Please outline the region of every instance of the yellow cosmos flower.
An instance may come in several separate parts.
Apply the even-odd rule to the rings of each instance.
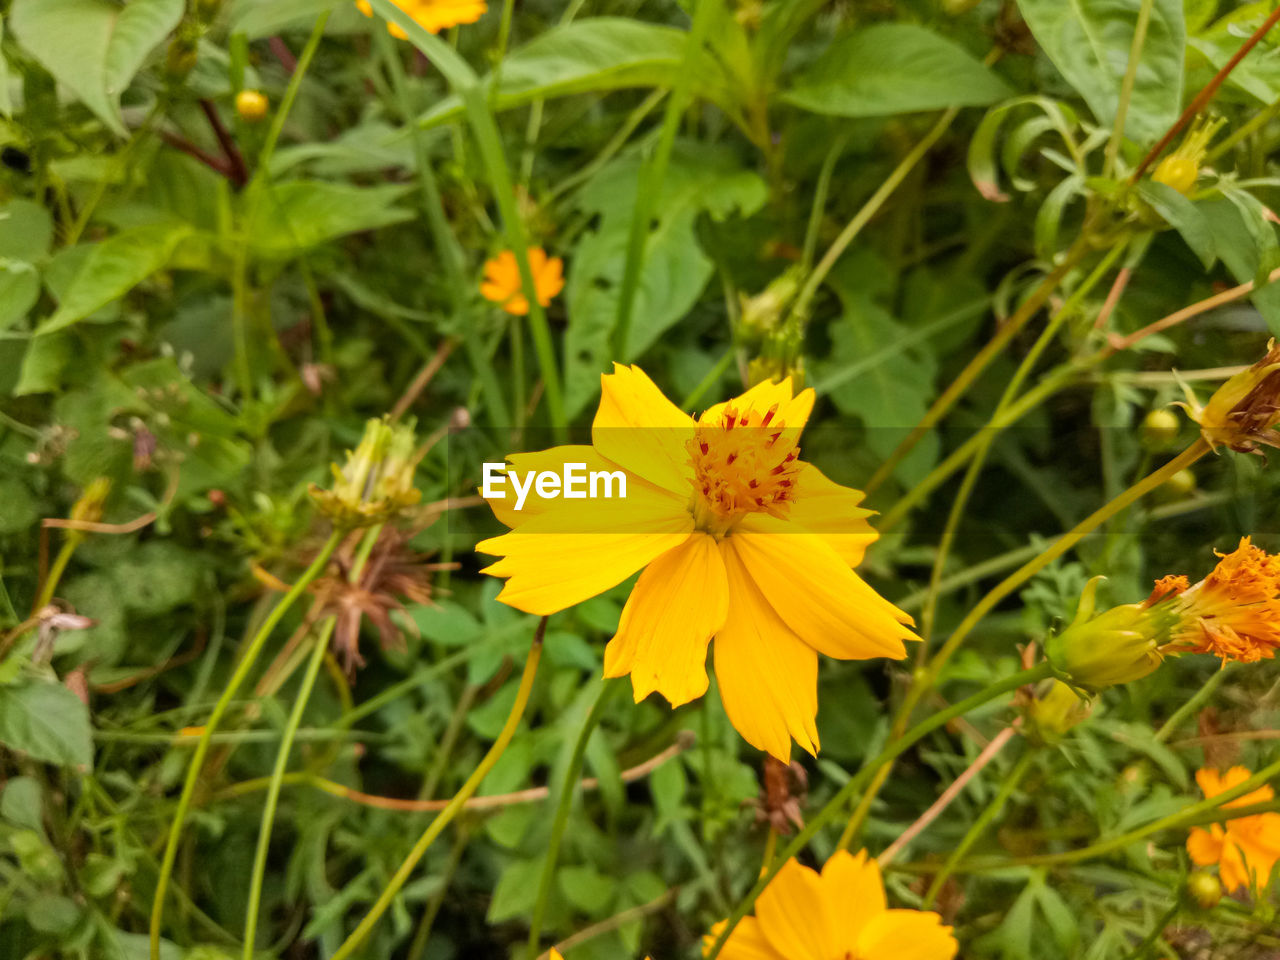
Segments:
[[[1218,865],[1221,882],[1229,893],[1244,888],[1262,890],[1267,887],[1274,866],[1280,859],[1280,813],[1262,813],[1230,820],[1222,824],[1211,824],[1208,829],[1192,828],[1186,845],[1193,861],[1197,866]],[[1196,773],[1196,779],[1206,797],[1210,798],[1248,779],[1253,774],[1246,767],[1235,766],[1222,775],[1212,769],[1202,769]],[[1241,807],[1273,800],[1273,788],[1263,787],[1226,804],[1224,808]]]
[[[521,279],[516,259],[512,251],[504,250],[497,257],[486,262],[480,291],[484,298],[499,305],[508,313],[519,316],[528,315],[529,303],[523,292]],[[563,262],[559,257],[549,257],[541,248],[531,247],[528,251],[528,257],[535,284],[538,301],[544,309],[564,287]]]
[[[944,926],[938,913],[888,908],[878,863],[863,851],[855,856],[840,850],[829,859],[820,874],[792,859],[787,862],[756,901],[755,916],[744,918],[732,931],[720,955],[723,960],[953,960],[959,948],[950,927]],[[723,921],[704,942],[710,945],[723,927]]]
[[[616,365],[614,374],[602,376],[602,395],[589,446],[568,446],[508,457],[512,471],[557,470],[567,463],[626,479],[626,500],[532,498],[517,512],[510,497],[488,501],[511,533],[479,543],[477,550],[502,557],[484,572],[508,579],[498,599],[525,612],[547,616],[609,589],[643,568],[605,653],[605,676],[630,675],[637,702],[656,690],[678,707],[707,691],[706,653],[714,636],[714,661],[724,708],[746,741],[786,762],[792,737],[809,753],[817,752],[817,653],[841,659],[904,658],[911,618],[884,599],[852,571],[877,535],[868,524],[861,492],[837,485],[800,457],[797,442],[815,401],[813,389],[793,396],[791,381],[759,384],[732,401],[713,406],[696,421],[673,405],[638,367]]]
[[[458,25],[476,22],[487,10],[486,0],[394,0],[396,6],[408,14],[424,29],[433,34]],[[400,39],[407,39],[407,34],[399,25],[388,22],[388,33]],[[357,0],[356,5],[365,16],[372,17],[373,12],[370,0]]]

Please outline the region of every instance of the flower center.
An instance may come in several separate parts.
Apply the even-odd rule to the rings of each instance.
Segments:
[[[718,419],[698,425],[695,435],[687,444],[694,472],[693,483],[695,490],[691,508],[699,528],[722,537],[735,522],[748,513],[765,512],[778,517],[786,516],[799,472],[799,429],[788,429],[776,416],[778,408],[776,404],[764,412],[727,406]]]

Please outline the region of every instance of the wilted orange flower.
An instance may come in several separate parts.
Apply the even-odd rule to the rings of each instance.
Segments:
[[[508,313],[519,316],[528,315],[529,303],[523,292],[522,283],[516,259],[512,251],[504,250],[497,257],[486,262],[484,270],[484,279],[480,288],[483,298],[498,304]],[[527,253],[540,305],[546,307],[564,287],[563,262],[559,257],[548,257],[541,248],[531,247]]]
[[[549,615],[609,589],[643,568],[605,653],[605,676],[631,675],[636,701],[657,690],[676,707],[707,692],[706,650],[714,635],[716,673],[727,716],[747,741],[786,762],[792,737],[808,752],[817,753],[817,653],[843,659],[904,658],[911,618],[880,596],[852,571],[876,535],[867,522],[861,492],[837,485],[800,458],[797,442],[815,401],[811,388],[793,397],[791,381],[759,384],[728,403],[713,406],[696,421],[673,405],[638,367],[616,365],[614,374],[602,376],[602,397],[593,425],[592,446],[567,446],[509,457],[509,476],[565,470],[566,463],[623,481],[625,500],[531,497],[518,512],[511,497],[488,501],[511,533],[479,543],[477,550],[503,557],[484,572],[508,579],[498,599],[528,613]]]
[[[1229,820],[1222,824],[1211,824],[1208,829],[1192,828],[1186,845],[1193,862],[1199,866],[1218,864],[1221,882],[1229,893],[1241,888],[1255,888],[1261,891],[1267,887],[1274,866],[1280,858],[1280,813],[1263,813]],[[1221,776],[1214,769],[1202,769],[1196,773],[1196,779],[1207,799],[1247,780],[1253,774],[1246,767],[1235,766]],[[1225,808],[1243,807],[1272,800],[1274,796],[1272,788],[1263,787],[1225,804]]]
[[[1179,649],[1199,653],[1211,653],[1223,659],[1248,663],[1273,658],[1280,643],[1280,558],[1252,545],[1249,537],[1243,537],[1234,552],[1218,555],[1221,559],[1213,571],[1201,581],[1188,588],[1186,577],[1166,577],[1157,583],[1155,593],[1161,594],[1161,606],[1168,603],[1179,618],[1172,634],[1172,645]]]
[[[393,0],[396,6],[408,14],[424,29],[433,34],[458,25],[476,22],[487,10],[486,0]],[[397,24],[388,22],[388,33],[400,39],[406,39],[408,34]],[[372,17],[373,12],[370,0],[356,0],[356,5],[365,16]]]
[[[1249,368],[1229,378],[1212,396],[1207,404],[1201,407],[1193,392],[1184,383],[1183,388],[1187,401],[1178,403],[1200,427],[1203,438],[1215,451],[1219,443],[1239,452],[1255,452],[1260,445],[1280,446],[1280,437],[1274,428],[1280,420],[1280,348],[1271,340],[1266,354]]]
[[[959,949],[950,927],[944,926],[938,913],[888,908],[878,863],[863,851],[855,856],[841,849],[828,860],[820,873],[789,859],[756,901],[754,917],[744,917],[732,931],[720,955],[723,960],[844,960],[951,960]],[[724,925],[723,920],[703,942],[709,947]]]

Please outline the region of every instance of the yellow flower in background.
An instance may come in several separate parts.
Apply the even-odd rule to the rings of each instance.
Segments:
[[[1187,841],[1187,848],[1194,863],[1199,866],[1218,865],[1221,882],[1228,892],[1255,887],[1260,891],[1266,888],[1274,866],[1280,858],[1280,813],[1262,813],[1230,820],[1222,824],[1211,824],[1208,829],[1192,828]],[[1206,797],[1211,798],[1247,780],[1253,774],[1246,767],[1235,766],[1222,775],[1212,769],[1202,769],[1196,773],[1196,779]],[[1275,792],[1269,787],[1263,787],[1226,804],[1224,808],[1243,807],[1272,800]]]
[[[1215,451],[1220,444],[1238,452],[1248,453],[1257,451],[1260,445],[1280,447],[1280,435],[1275,431],[1280,419],[1280,348],[1271,340],[1266,354],[1248,368],[1230,377],[1211,397],[1207,404],[1201,406],[1192,390],[1185,384],[1181,384],[1187,401],[1177,402],[1200,427],[1203,438]]]
[[[497,257],[486,262],[484,269],[484,278],[480,290],[484,298],[499,305],[508,313],[519,316],[527,315],[529,311],[529,302],[524,294],[518,264],[512,251],[504,250]],[[538,302],[545,308],[564,287],[563,262],[559,257],[549,257],[541,248],[531,247],[528,252],[529,263],[534,279]]]
[[[626,479],[626,500],[532,498],[517,512],[510,497],[488,501],[511,532],[480,543],[476,549],[502,558],[484,571],[507,580],[498,599],[525,612],[547,616],[608,590],[643,569],[605,652],[605,676],[630,675],[636,702],[657,690],[676,707],[703,695],[708,687],[705,654],[714,636],[714,662],[724,708],[745,740],[786,762],[792,737],[809,753],[817,752],[817,653],[841,659],[904,658],[911,620],[852,572],[875,537],[859,491],[839,486],[799,458],[798,440],[814,403],[813,389],[793,396],[791,381],[759,384],[732,401],[712,407],[696,421],[673,405],[638,367],[616,365],[614,374],[602,376],[602,395],[589,446],[568,446],[508,457],[511,472],[558,470],[567,462]]]
[[[1271,554],[1251,544],[1249,537],[1243,537],[1234,552],[1218,555],[1221,559],[1212,572],[1201,581],[1188,588],[1186,577],[1166,577],[1157,583],[1156,591],[1168,597],[1168,603],[1179,618],[1171,639],[1176,647],[1196,653],[1210,653],[1223,659],[1247,663],[1273,658],[1280,642],[1280,555]]]
[[[754,917],[745,917],[732,931],[720,955],[721,960],[944,960],[955,958],[959,947],[950,927],[944,926],[938,913],[888,908],[878,863],[863,851],[855,856],[839,850],[827,862],[820,873],[789,859],[756,901]],[[722,921],[704,941],[709,945],[723,927]]]
[[[394,0],[396,6],[408,14],[424,29],[433,34],[458,25],[476,22],[487,10],[486,0]],[[397,24],[388,23],[388,33],[400,39],[407,39],[407,33]],[[365,16],[372,17],[373,12],[370,0],[357,0],[356,5]]]

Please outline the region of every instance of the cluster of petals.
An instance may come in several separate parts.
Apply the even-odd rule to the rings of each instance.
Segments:
[[[484,268],[484,277],[480,289],[481,294],[485,299],[497,304],[510,315],[524,316],[529,313],[530,305],[524,291],[517,261],[513,252],[504,249],[497,257],[486,261]],[[539,304],[545,308],[564,287],[563,262],[559,257],[549,257],[540,247],[530,247],[527,252]]]
[[[639,368],[617,365],[613,374],[602,376],[602,397],[593,425],[591,445],[569,446],[507,457],[514,470],[556,470],[567,462],[584,463],[588,471],[622,471],[627,479],[627,500],[530,499],[518,513],[507,500],[488,501],[510,533],[479,543],[476,549],[502,558],[484,571],[507,581],[498,599],[530,614],[549,615],[612,588],[642,569],[605,654],[605,676],[630,675],[637,702],[656,690],[676,707],[707,691],[706,650],[714,637],[714,666],[722,701],[732,723],[749,743],[786,762],[792,739],[810,753],[817,753],[817,654],[843,659],[904,658],[911,618],[879,595],[853,571],[875,537],[860,492],[838,485],[799,457],[798,439],[815,401],[811,388],[795,394],[790,380],[756,385],[732,401],[711,407],[696,420],[674,406]]]
[[[720,954],[721,960],[953,960],[959,948],[956,939],[937,913],[888,908],[879,865],[863,851],[856,855],[840,850],[827,861],[820,874],[791,858],[756,900],[754,916],[743,918],[730,934]],[[722,922],[705,941],[709,946],[724,927]]]
[[[1166,577],[1159,581],[1147,603],[1177,614],[1169,645],[1170,649],[1210,654],[1226,660],[1248,663],[1273,658],[1280,645],[1280,555],[1271,554],[1252,544],[1249,537],[1243,537],[1235,550],[1227,554],[1218,554],[1220,561],[1209,575],[1190,587],[1185,577]]]
[[[486,0],[393,0],[396,6],[409,15],[420,26],[430,33],[435,34],[458,25],[474,23],[487,11]],[[388,33],[400,39],[406,39],[408,34],[397,24],[388,22]],[[372,17],[373,12],[370,0],[357,0],[357,7],[365,16]]]
[[[1207,829],[1192,828],[1186,846],[1193,862],[1199,866],[1218,865],[1221,884],[1229,893],[1244,889],[1265,890],[1280,856],[1280,813],[1261,813],[1232,819],[1220,824],[1211,824]],[[1236,766],[1221,775],[1214,769],[1202,769],[1196,773],[1196,779],[1206,797],[1211,798],[1250,779],[1251,771],[1241,766]],[[1224,808],[1243,807],[1270,801],[1275,797],[1271,787],[1262,787],[1226,804]]]

